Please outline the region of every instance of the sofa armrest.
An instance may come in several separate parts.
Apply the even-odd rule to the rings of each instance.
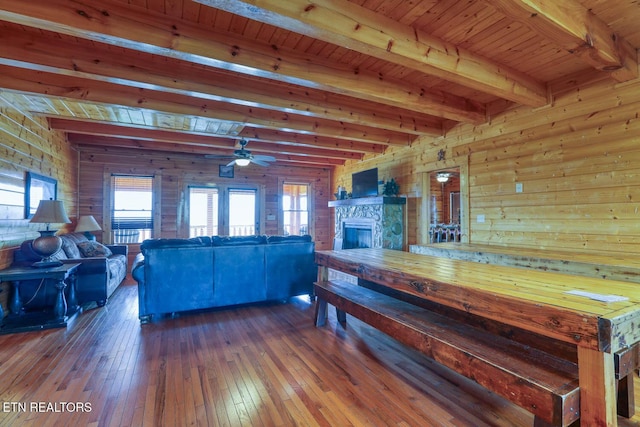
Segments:
[[[86,274],[99,274],[106,273],[108,268],[107,265],[107,257],[88,257],[86,258],[80,258],[60,260],[65,264],[70,264],[77,263],[81,264],[78,269],[79,273]]]
[[[137,281],[139,285],[144,286],[144,277],[145,259],[143,254],[139,252],[136,256],[131,269],[131,274],[133,278]]]
[[[128,256],[128,245],[105,245],[113,252],[111,253],[116,254]]]

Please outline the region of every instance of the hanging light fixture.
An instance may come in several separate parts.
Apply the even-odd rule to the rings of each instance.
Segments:
[[[450,174],[446,172],[439,172],[436,177],[437,181],[441,183],[444,183],[448,181],[450,176]]]
[[[236,165],[241,166],[245,166],[249,165],[250,161],[250,159],[246,158],[237,158],[239,159],[235,159],[235,161]]]

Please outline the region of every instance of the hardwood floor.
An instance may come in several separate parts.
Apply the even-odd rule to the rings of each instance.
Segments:
[[[86,311],[66,330],[54,330],[0,336],[0,426],[294,426],[532,426],[532,415],[469,381],[431,362],[379,332],[350,317],[347,330],[337,325],[333,309],[327,327],[313,327],[313,305],[306,299],[296,299],[288,304],[273,304],[191,314],[140,326],[137,316],[137,291],[135,285],[122,285],[105,307]],[[640,425],[640,415],[630,420],[619,418],[620,426]]]

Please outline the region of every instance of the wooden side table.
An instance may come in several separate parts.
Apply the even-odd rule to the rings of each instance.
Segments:
[[[13,286],[13,292],[8,303],[10,312],[5,318],[0,306],[0,318],[3,322],[0,326],[0,334],[38,330],[62,327],[66,327],[69,321],[80,312],[76,296],[76,273],[80,263],[70,263],[55,267],[47,268],[19,267],[11,267],[0,271],[0,281],[11,281]],[[20,289],[21,283],[27,280],[44,280],[43,286],[54,285],[57,291],[54,304],[51,310],[28,312],[24,312]],[[69,285],[68,299],[65,295],[65,288]]]

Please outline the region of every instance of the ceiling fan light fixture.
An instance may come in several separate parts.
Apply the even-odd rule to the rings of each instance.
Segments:
[[[236,165],[241,166],[245,166],[249,165],[250,161],[250,159],[242,158],[237,158],[239,159],[235,159],[235,161]]]
[[[438,173],[436,178],[438,182],[443,183],[447,182],[449,178],[449,173],[443,172],[439,173]]]

